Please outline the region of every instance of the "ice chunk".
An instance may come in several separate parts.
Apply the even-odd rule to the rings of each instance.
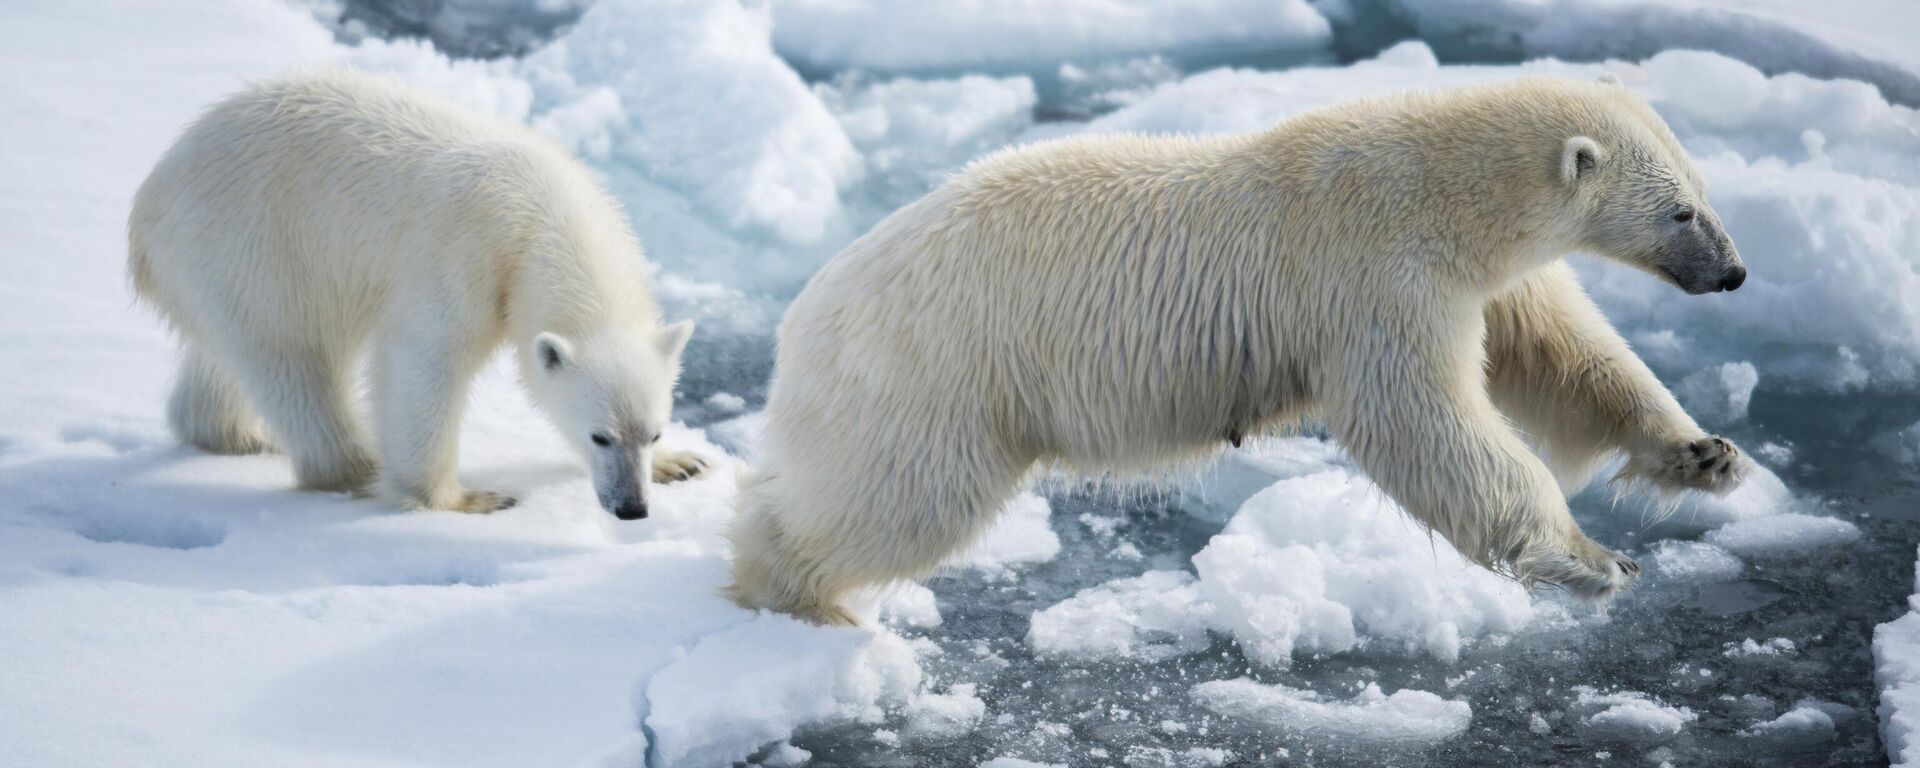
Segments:
[[[1758,372],[1750,362],[1739,362],[1720,365],[1701,370],[1683,379],[1675,389],[1675,393],[1695,418],[1706,424],[1725,425],[1744,420],[1747,416],[1748,407],[1759,380]]]
[[[1478,58],[1541,57],[1581,60],[1643,57],[1665,49],[1703,49],[1739,59],[1770,71],[1800,71],[1827,77],[1846,77],[1875,83],[1888,93],[1910,103],[1920,102],[1920,56],[1911,44],[1909,31],[1920,27],[1920,11],[1908,3],[1863,3],[1817,6],[1785,0],[1688,0],[1672,3],[1649,0],[1576,0],[1548,3],[1525,0],[1388,0],[1378,14],[1413,27],[1419,37],[1444,50]],[[1701,96],[1708,105],[1724,107],[1740,103],[1741,89],[1709,92],[1713,79],[1702,76]],[[1375,16],[1353,19],[1356,24],[1376,22]]]
[[[1471,707],[1466,701],[1450,701],[1428,692],[1406,689],[1387,695],[1373,682],[1348,701],[1329,700],[1315,692],[1278,685],[1264,685],[1247,678],[1201,683],[1190,691],[1194,699],[1214,712],[1283,733],[1344,744],[1363,743],[1422,745],[1442,742],[1463,733],[1471,721]]]
[[[1689,491],[1670,499],[1642,497],[1650,517],[1662,517],[1673,523],[1701,530],[1730,523],[1778,515],[1798,509],[1801,505],[1777,474],[1762,465],[1751,465],[1741,485],[1725,495]],[[1637,494],[1644,489],[1630,489]]]
[[[1862,534],[1856,526],[1844,520],[1800,514],[1783,514],[1731,523],[1708,533],[1705,538],[1708,542],[1747,557],[1768,557],[1789,556],[1814,550],[1845,545],[1857,540]]]
[[[968,549],[953,560],[953,564],[997,575],[1009,575],[1013,566],[1052,559],[1060,551],[1060,541],[1050,525],[1051,508],[1046,499],[1032,492],[1023,492],[1014,497],[998,514],[992,526]]]
[[[1442,539],[1431,535],[1390,503],[1374,485],[1343,469],[1280,481],[1247,501],[1237,516],[1193,559],[1205,597],[1215,608],[1215,627],[1232,634],[1248,655],[1260,663],[1286,666],[1295,652],[1326,653],[1353,649],[1363,638],[1423,651],[1447,661],[1457,659],[1462,641],[1489,633],[1514,631],[1535,618],[1538,609],[1523,587],[1464,559]]]
[[[930,589],[918,583],[905,582],[892,586],[890,591],[879,603],[879,616],[884,621],[917,628],[927,628],[939,626],[943,620],[938,608],[936,596]]]
[[[708,408],[721,413],[737,413],[745,409],[746,403],[742,397],[725,392],[715,392],[706,399],[705,403]]]
[[[1204,650],[1208,644],[1207,625],[1213,609],[1203,598],[1194,576],[1182,571],[1152,571],[1137,577],[1117,580],[1086,590],[1033,615],[1027,640],[1037,654],[1072,657],[1120,656],[1156,660]]]
[[[1775,719],[1757,724],[1742,734],[1772,741],[1802,744],[1831,740],[1837,735],[1833,718],[1820,708],[1803,703]]]
[[[1004,145],[1032,124],[1036,97],[1033,82],[1025,77],[997,78],[973,75],[945,80],[896,79],[875,83],[852,81],[816,86],[819,96],[839,120],[865,160],[868,176],[863,188],[870,203],[890,210],[932,189],[971,158]]]
[[[1247,500],[1279,480],[1311,474],[1344,465],[1346,460],[1341,449],[1330,441],[1305,436],[1250,440],[1243,448],[1226,452],[1202,470],[1198,478],[1181,488],[1186,501],[1182,508],[1198,517],[1224,523],[1240,510]]]
[[[1745,562],[1720,547],[1700,542],[1665,540],[1655,545],[1652,552],[1651,567],[1660,578],[1693,583],[1707,583],[1729,581],[1739,578],[1745,571]]]
[[[815,72],[854,69],[887,72],[975,69],[994,71],[1050,69],[1063,62],[1095,62],[1154,53],[1202,56],[1213,59],[1236,53],[1270,56],[1287,51],[1316,51],[1328,45],[1331,28],[1306,0],[1161,0],[1121,3],[1098,0],[1064,0],[1040,6],[1018,0],[991,0],[958,4],[913,2],[909,0],[774,0],[774,43],[784,56]]]
[[[752,461],[764,433],[767,419],[764,411],[756,411],[721,422],[707,425],[704,430],[712,441],[734,455]]]
[[[546,56],[561,62],[576,87],[604,86],[618,95],[626,120],[613,154],[637,164],[656,179],[684,191],[714,214],[737,227],[764,227],[793,243],[818,241],[839,211],[840,192],[859,172],[859,157],[839,124],[794,71],[771,50],[771,22],[764,7],[702,0],[599,0]]]
[[[984,763],[980,764],[979,768],[1067,768],[1066,764],[1044,763],[1009,757],[999,757]]]
[[[985,704],[976,694],[976,686],[972,684],[956,684],[945,694],[923,693],[915,696],[908,705],[905,713],[908,721],[907,735],[916,738],[948,739],[964,735],[972,731],[985,713]]]
[[[1796,651],[1796,644],[1785,637],[1776,637],[1764,642],[1759,642],[1749,637],[1740,642],[1727,644],[1723,651],[1723,655],[1731,658],[1761,656],[1768,657],[1793,655]]]
[[[1896,431],[1884,439],[1884,448],[1894,459],[1906,463],[1920,463],[1920,421]]]
[[[1661,743],[1670,740],[1699,718],[1690,708],[1666,705],[1642,692],[1625,691],[1602,694],[1587,686],[1577,686],[1575,708],[1585,713],[1582,719],[1583,730],[1593,737],[1607,740],[1647,744]]]
[[[747,758],[766,744],[786,739],[802,724],[838,721],[879,722],[885,706],[902,706],[921,683],[921,671],[910,647],[899,637],[857,629],[816,627],[782,615],[765,614],[702,638],[693,648],[652,676],[645,686],[646,724],[654,739],[651,752],[663,765],[724,765]]]

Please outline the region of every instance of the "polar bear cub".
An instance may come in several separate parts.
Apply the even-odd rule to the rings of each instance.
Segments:
[[[1126,474],[1205,457],[1226,444],[1316,415],[1387,495],[1473,560],[1531,583],[1552,583],[1597,598],[1629,584],[1639,567],[1583,535],[1555,478],[1579,479],[1606,453],[1626,453],[1626,478],[1668,489],[1728,490],[1740,481],[1743,459],[1731,443],[1703,432],[1623,341],[1579,287],[1561,255],[1581,250],[1626,263],[1693,294],[1738,288],[1746,269],[1704,196],[1704,184],[1664,122],[1620,85],[1533,79],[1356,102],[1303,114],[1262,132],[1222,137],[1089,136],[1012,149],[978,161],[926,197],[896,212],[834,258],[795,299],[780,328],[760,467],[742,484],[732,591],[739,602],[829,622],[849,621],[842,597],[869,584],[919,577],[971,542],[1037,465]]]
[[[257,84],[212,106],[167,152],[137,192],[130,220],[129,272],[138,295],[156,307],[182,338],[184,358],[168,408],[169,423],[180,441],[218,453],[253,453],[276,447],[290,457],[302,489],[373,492],[401,507],[485,512],[512,506],[515,500],[494,491],[464,489],[455,477],[459,425],[471,376],[505,342],[512,342],[524,386],[590,468],[599,502],[622,520],[647,516],[647,482],[687,478],[705,465],[693,455],[654,449],[666,424],[690,321],[664,325],[644,274],[643,255],[618,206],[579,162],[526,129],[475,114],[386,78],[326,69]],[[370,449],[354,407],[357,367],[367,360],[374,445]]]

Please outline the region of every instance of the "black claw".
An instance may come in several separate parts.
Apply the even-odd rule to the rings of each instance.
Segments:
[[[1641,568],[1636,561],[1629,559],[1624,559],[1616,561],[1623,571],[1631,575],[1640,575]]]

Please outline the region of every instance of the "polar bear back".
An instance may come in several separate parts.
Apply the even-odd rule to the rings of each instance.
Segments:
[[[386,78],[324,69],[262,83],[216,104],[168,151],[139,192],[130,222],[132,275],[137,287],[175,320],[203,306],[278,308],[277,314],[256,313],[261,323],[377,318],[397,295],[418,295],[424,290],[462,292],[464,304],[500,304],[532,253],[567,257],[569,272],[592,274],[625,289],[606,292],[651,305],[650,296],[640,288],[640,257],[618,208],[577,161],[524,128],[474,113]]]
[[[777,377],[770,397],[797,412],[821,414],[807,429],[833,429],[813,390],[832,380],[854,402],[909,396],[923,403],[979,401],[986,418],[1041,455],[1102,468],[1164,463],[1169,442],[1201,451],[1234,431],[1297,418],[1310,409],[1326,373],[1366,342],[1370,309],[1434,301],[1442,281],[1490,296],[1503,288],[1483,255],[1529,247],[1508,233],[1564,227],[1551,212],[1540,225],[1515,226],[1561,193],[1549,171],[1571,129],[1597,122],[1646,136],[1645,145],[1671,141],[1655,117],[1617,86],[1523,80],[1475,89],[1374,99],[1306,113],[1268,131],[1225,137],[1115,135],[1076,137],[1011,149],[976,162],[927,197],[898,211],[826,265],[794,302],[781,328],[781,364],[808,372]],[[1478,324],[1480,305],[1433,307],[1447,323]],[[1565,251],[1543,246],[1527,257],[1545,264]]]

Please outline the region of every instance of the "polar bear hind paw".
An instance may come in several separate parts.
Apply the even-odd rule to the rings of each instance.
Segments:
[[[1583,601],[1601,603],[1611,599],[1638,579],[1642,570],[1639,564],[1631,558],[1603,547],[1583,537],[1581,541],[1568,551],[1542,553],[1524,559],[1515,567],[1521,580],[1529,586],[1549,586],[1556,587]]]
[[[708,465],[706,461],[693,452],[661,450],[655,452],[652,458],[652,479],[654,483],[664,484],[693,478],[703,473]]]

